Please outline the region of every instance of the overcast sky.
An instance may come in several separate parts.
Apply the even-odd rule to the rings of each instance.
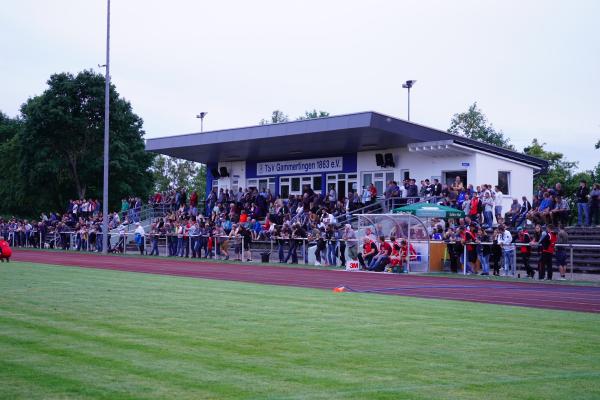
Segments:
[[[200,131],[196,113],[206,110],[205,130],[254,125],[278,108],[293,118],[314,107],[337,115],[372,110],[406,119],[406,91],[400,87],[406,79],[418,80],[411,94],[411,118],[415,122],[446,130],[453,114],[464,111],[476,100],[495,127],[501,129],[520,150],[535,137],[548,144],[547,149],[561,152],[584,168],[592,168],[600,159],[600,150],[592,149],[600,136],[600,0],[531,1],[399,1],[311,0],[295,1],[188,1],[112,0],[111,75],[119,93],[133,104],[134,111],[144,119],[147,138]],[[42,93],[51,73],[95,68],[105,60],[106,0],[4,0],[0,14],[0,110],[14,117],[26,98]]]

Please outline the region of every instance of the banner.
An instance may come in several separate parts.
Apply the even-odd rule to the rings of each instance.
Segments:
[[[257,163],[257,176],[289,174],[309,173],[328,172],[335,172],[343,170],[343,157],[327,157],[325,158],[320,158],[300,160],[280,161],[267,162]]]

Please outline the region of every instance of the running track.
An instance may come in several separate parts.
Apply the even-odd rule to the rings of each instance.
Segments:
[[[38,263],[125,271],[255,283],[324,289],[331,290],[335,287],[344,286],[352,291],[417,297],[422,298],[457,300],[485,303],[550,309],[600,313],[600,287],[535,283],[529,282],[515,282],[408,275],[399,275],[281,267],[252,264],[228,264],[164,258],[155,259],[87,254],[18,250],[13,252],[11,260]]]

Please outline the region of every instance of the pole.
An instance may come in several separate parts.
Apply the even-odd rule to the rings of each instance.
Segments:
[[[571,245],[569,245],[570,251],[570,280],[572,281],[574,277],[573,274],[573,246]]]
[[[410,85],[408,88],[408,121],[410,121]]]
[[[468,260],[467,255],[467,247],[466,242],[463,247],[463,275],[467,275],[467,264]]]
[[[201,119],[201,134],[203,131],[203,120],[204,116],[202,116]]]
[[[108,254],[108,187],[109,165],[109,119],[110,73],[110,0],[107,0],[107,25],[106,48],[105,87],[105,99],[104,144],[103,189],[103,218],[102,222],[103,232],[103,245],[102,250],[103,254]]]

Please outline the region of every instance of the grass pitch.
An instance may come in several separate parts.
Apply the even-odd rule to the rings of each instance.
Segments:
[[[0,398],[197,399],[403,399],[568,399],[600,398],[600,315],[357,293],[335,294],[327,291],[21,263],[0,264]]]

